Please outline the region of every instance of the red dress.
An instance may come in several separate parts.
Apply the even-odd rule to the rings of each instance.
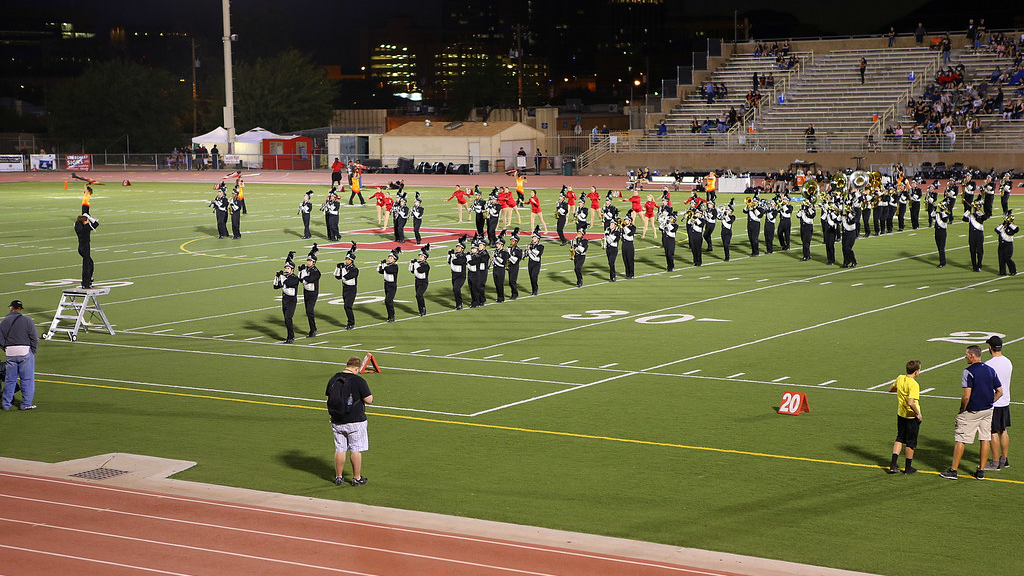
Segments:
[[[376,200],[376,206],[381,207],[385,206],[385,202],[386,194],[382,191],[378,190],[375,194],[371,195],[370,200]]]
[[[386,211],[390,212],[392,210],[394,203],[394,199],[389,196],[385,196],[383,201],[383,205]]]
[[[653,218],[657,207],[657,205],[654,201],[650,200],[644,203],[644,216],[647,218]]]
[[[464,206],[467,202],[468,193],[460,188],[457,188],[453,193],[448,199],[449,202],[453,198],[457,198],[457,203]]]
[[[600,205],[600,194],[596,192],[591,192],[586,195],[591,200],[590,210],[599,210],[601,206]]]
[[[639,213],[641,210],[642,202],[640,196],[635,194],[627,200],[632,204],[631,208],[634,213]]]
[[[539,197],[535,196],[529,197],[529,204],[531,209],[531,213],[536,214],[540,214],[542,213],[540,205]]]
[[[567,201],[570,208],[571,208],[575,207],[576,201],[575,191],[569,190],[567,193]]]

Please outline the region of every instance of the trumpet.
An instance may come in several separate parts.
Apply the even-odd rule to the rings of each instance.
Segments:
[[[1012,212],[1012,209],[1010,209],[1007,214],[1004,218],[1003,226],[1006,227],[1012,225],[1014,221],[1014,216]]]
[[[745,205],[747,208],[751,208],[753,206],[758,203],[751,197],[747,197],[745,200]]]

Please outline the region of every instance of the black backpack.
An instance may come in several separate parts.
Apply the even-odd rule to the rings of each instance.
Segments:
[[[350,382],[347,374],[343,372],[339,372],[334,375],[329,382],[328,386],[327,403],[328,411],[333,414],[344,415],[350,413],[355,402],[354,393],[356,392]]]

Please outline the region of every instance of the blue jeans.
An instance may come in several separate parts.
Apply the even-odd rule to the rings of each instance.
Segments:
[[[30,351],[29,354],[21,356],[8,356],[6,360],[6,376],[2,399],[2,406],[4,410],[10,409],[19,377],[23,399],[22,406],[29,406],[33,404],[34,394],[34,354]]]

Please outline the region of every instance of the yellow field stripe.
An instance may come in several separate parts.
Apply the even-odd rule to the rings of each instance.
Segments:
[[[642,440],[527,428],[471,422],[456,421],[414,416],[367,412],[369,416],[442,424],[555,436],[606,441],[638,445],[663,447],[697,451],[750,456],[875,469],[886,469],[877,465],[748,451]],[[36,379],[42,382],[85,387],[137,392],[262,405],[266,406],[296,408],[309,410],[326,411],[326,405],[315,406],[299,405],[197,394],[131,388],[98,384]],[[988,476],[986,480],[1013,484],[1024,485],[1024,481],[995,478]],[[921,474],[939,475],[939,472],[919,470]]]
[[[262,260],[259,258],[255,258],[221,255],[211,255],[201,252],[192,251],[186,248],[187,245],[200,240],[209,239],[206,237],[198,238],[184,242],[179,247],[180,250],[192,255],[198,255],[210,257],[254,261]]]

